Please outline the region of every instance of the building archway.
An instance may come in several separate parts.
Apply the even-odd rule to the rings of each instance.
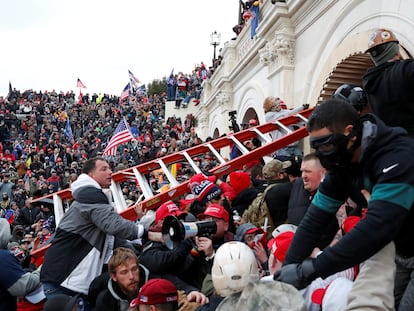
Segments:
[[[216,139],[220,137],[220,133],[218,129],[219,128],[215,128],[214,132],[213,133],[213,139]]]
[[[253,107],[249,108],[248,108],[243,117],[242,122],[242,127],[246,127],[247,128],[251,119],[255,119],[257,121],[257,125],[260,124],[258,115],[256,111]]]
[[[331,97],[332,95],[339,86],[346,83],[351,84],[362,87],[362,76],[366,73],[367,69],[374,66],[374,65],[368,53],[356,53],[343,60],[335,66],[329,75],[321,91],[318,99],[318,103],[319,103]]]

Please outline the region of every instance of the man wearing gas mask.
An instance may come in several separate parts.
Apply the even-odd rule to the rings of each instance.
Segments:
[[[387,248],[392,250],[394,242],[396,253],[405,258],[412,258],[414,254],[414,211],[412,207],[414,202],[414,163],[411,159],[414,152],[414,141],[407,136],[407,132],[401,127],[387,127],[379,118],[372,114],[359,115],[353,107],[343,100],[333,99],[326,101],[316,108],[310,117],[307,126],[310,138],[310,145],[315,151],[324,167],[328,170],[304,218],[300,224],[285,259],[282,269],[274,275],[274,279],[292,284],[299,289],[306,287],[313,280],[318,277],[323,278],[361,263]],[[308,258],[324,228],[333,219],[338,208],[354,193],[358,193],[363,189],[371,194],[367,203],[367,213],[355,227],[333,246],[326,248],[317,258]],[[393,284],[383,284],[377,282],[375,286],[366,288],[368,294],[372,294],[378,286],[390,288],[392,297]],[[391,265],[382,273],[392,272],[388,282],[393,282],[393,259]],[[380,272],[369,277],[383,279]],[[401,280],[396,277],[396,287]]]

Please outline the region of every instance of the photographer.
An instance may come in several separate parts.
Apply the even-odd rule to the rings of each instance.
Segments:
[[[240,128],[236,120],[236,115],[237,111],[235,110],[231,111],[230,110],[229,115],[231,124],[229,127],[230,130],[229,135],[232,134],[236,133],[240,131]],[[230,160],[232,160],[238,157],[239,156],[241,156],[241,153],[239,149],[235,144],[231,144],[230,147]]]
[[[229,128],[235,133],[240,131],[240,128],[236,120],[236,117],[237,111],[235,110],[228,112],[230,118],[231,126]]]

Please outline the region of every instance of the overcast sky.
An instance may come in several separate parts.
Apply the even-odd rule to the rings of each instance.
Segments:
[[[173,68],[175,73],[179,72],[190,73],[194,66],[202,61],[210,67],[214,49],[210,44],[210,34],[215,30],[221,33],[221,43],[217,50],[233,37],[232,27],[238,23],[238,0],[44,0],[0,0],[0,38],[1,42],[0,65],[0,95],[7,96],[9,80],[16,89],[24,90],[31,88],[35,90],[77,91],[76,84],[78,76],[86,86],[89,93],[102,92],[119,95],[128,81],[128,69],[142,82],[147,84],[153,80],[168,76]]]

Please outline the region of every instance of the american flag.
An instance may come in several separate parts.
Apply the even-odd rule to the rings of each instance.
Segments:
[[[77,82],[77,87],[81,88],[85,88],[86,90],[86,86],[82,83],[80,79],[78,77]]]
[[[143,96],[147,96],[147,93],[146,88],[144,83],[143,85],[138,88],[136,93],[138,94],[136,95]]]
[[[122,119],[118,125],[114,132],[114,134],[108,143],[103,153],[104,156],[115,156],[116,154],[116,150],[118,146],[131,140],[133,137],[130,131],[129,127],[125,118],[122,118]]]
[[[129,97],[130,89],[130,83],[128,83],[124,88],[120,96],[120,100],[121,102],[127,98]]]
[[[132,85],[136,88],[138,88],[139,83],[140,83],[139,79],[135,77],[133,73],[129,70],[128,71],[129,77]]]

